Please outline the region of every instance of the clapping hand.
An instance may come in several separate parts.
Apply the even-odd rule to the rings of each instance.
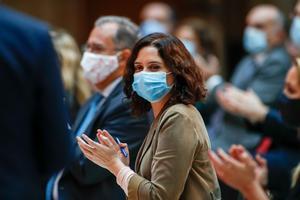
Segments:
[[[98,129],[97,132],[97,137],[99,141],[99,142],[94,141],[87,136],[83,134],[82,137],[77,137],[77,141],[80,148],[84,155],[90,160],[96,164],[111,171],[114,175],[118,175],[117,174],[122,167],[126,165],[127,167],[129,164],[129,156],[126,157],[121,153],[120,148],[121,147],[125,148],[126,151],[129,155],[127,144],[123,143],[122,142],[119,146],[116,142],[112,136],[105,130],[103,131]]]
[[[243,192],[250,190],[251,187],[255,187],[259,186],[266,185],[267,181],[267,169],[266,160],[259,156],[257,156],[255,161],[252,156],[240,145],[233,145],[230,149],[228,154],[221,149],[217,150],[217,154],[213,152],[209,152],[209,156],[215,168],[219,178],[223,181],[230,186]]]
[[[241,90],[231,85],[227,85],[223,90],[218,90],[217,93],[217,100],[219,104],[223,109],[232,114],[247,118],[250,122],[254,123],[263,121],[265,118],[269,109],[266,105],[264,105],[260,99],[254,91],[250,89],[251,90],[245,91]]]

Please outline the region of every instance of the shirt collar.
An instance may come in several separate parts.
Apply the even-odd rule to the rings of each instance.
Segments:
[[[102,90],[98,92],[100,93],[105,97],[103,98],[107,98],[118,84],[119,83],[121,82],[122,78],[123,77],[119,77],[116,79],[106,87]]]

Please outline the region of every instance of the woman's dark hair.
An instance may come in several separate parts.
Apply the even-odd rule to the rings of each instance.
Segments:
[[[137,93],[133,91],[132,86],[134,74],[135,72],[134,63],[140,50],[145,47],[152,46],[158,50],[159,55],[172,73],[174,80],[174,86],[170,92],[171,96],[165,108],[178,103],[189,104],[193,104],[204,99],[206,95],[206,89],[204,84],[204,80],[201,69],[195,64],[194,60],[181,41],[174,36],[161,33],[153,33],[142,38],[136,43],[128,60],[124,75],[125,86],[124,89],[126,96],[132,100],[133,113],[136,115],[140,115],[150,110],[151,106],[150,102],[137,95]]]

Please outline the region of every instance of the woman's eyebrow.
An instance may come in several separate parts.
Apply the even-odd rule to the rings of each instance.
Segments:
[[[163,64],[161,62],[157,61],[150,61],[149,64]]]
[[[151,61],[146,64],[163,64],[161,62],[157,61]],[[137,61],[135,62],[133,63],[135,64],[140,64],[142,63]]]

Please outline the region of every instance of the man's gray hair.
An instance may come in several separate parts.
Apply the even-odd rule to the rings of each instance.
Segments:
[[[139,30],[138,26],[129,19],[125,17],[117,16],[102,16],[96,20],[95,25],[97,27],[104,25],[102,24],[110,23],[114,23],[118,25],[118,28],[115,35],[113,39],[116,49],[120,49],[119,50],[128,48],[128,50],[132,48],[139,38]]]

